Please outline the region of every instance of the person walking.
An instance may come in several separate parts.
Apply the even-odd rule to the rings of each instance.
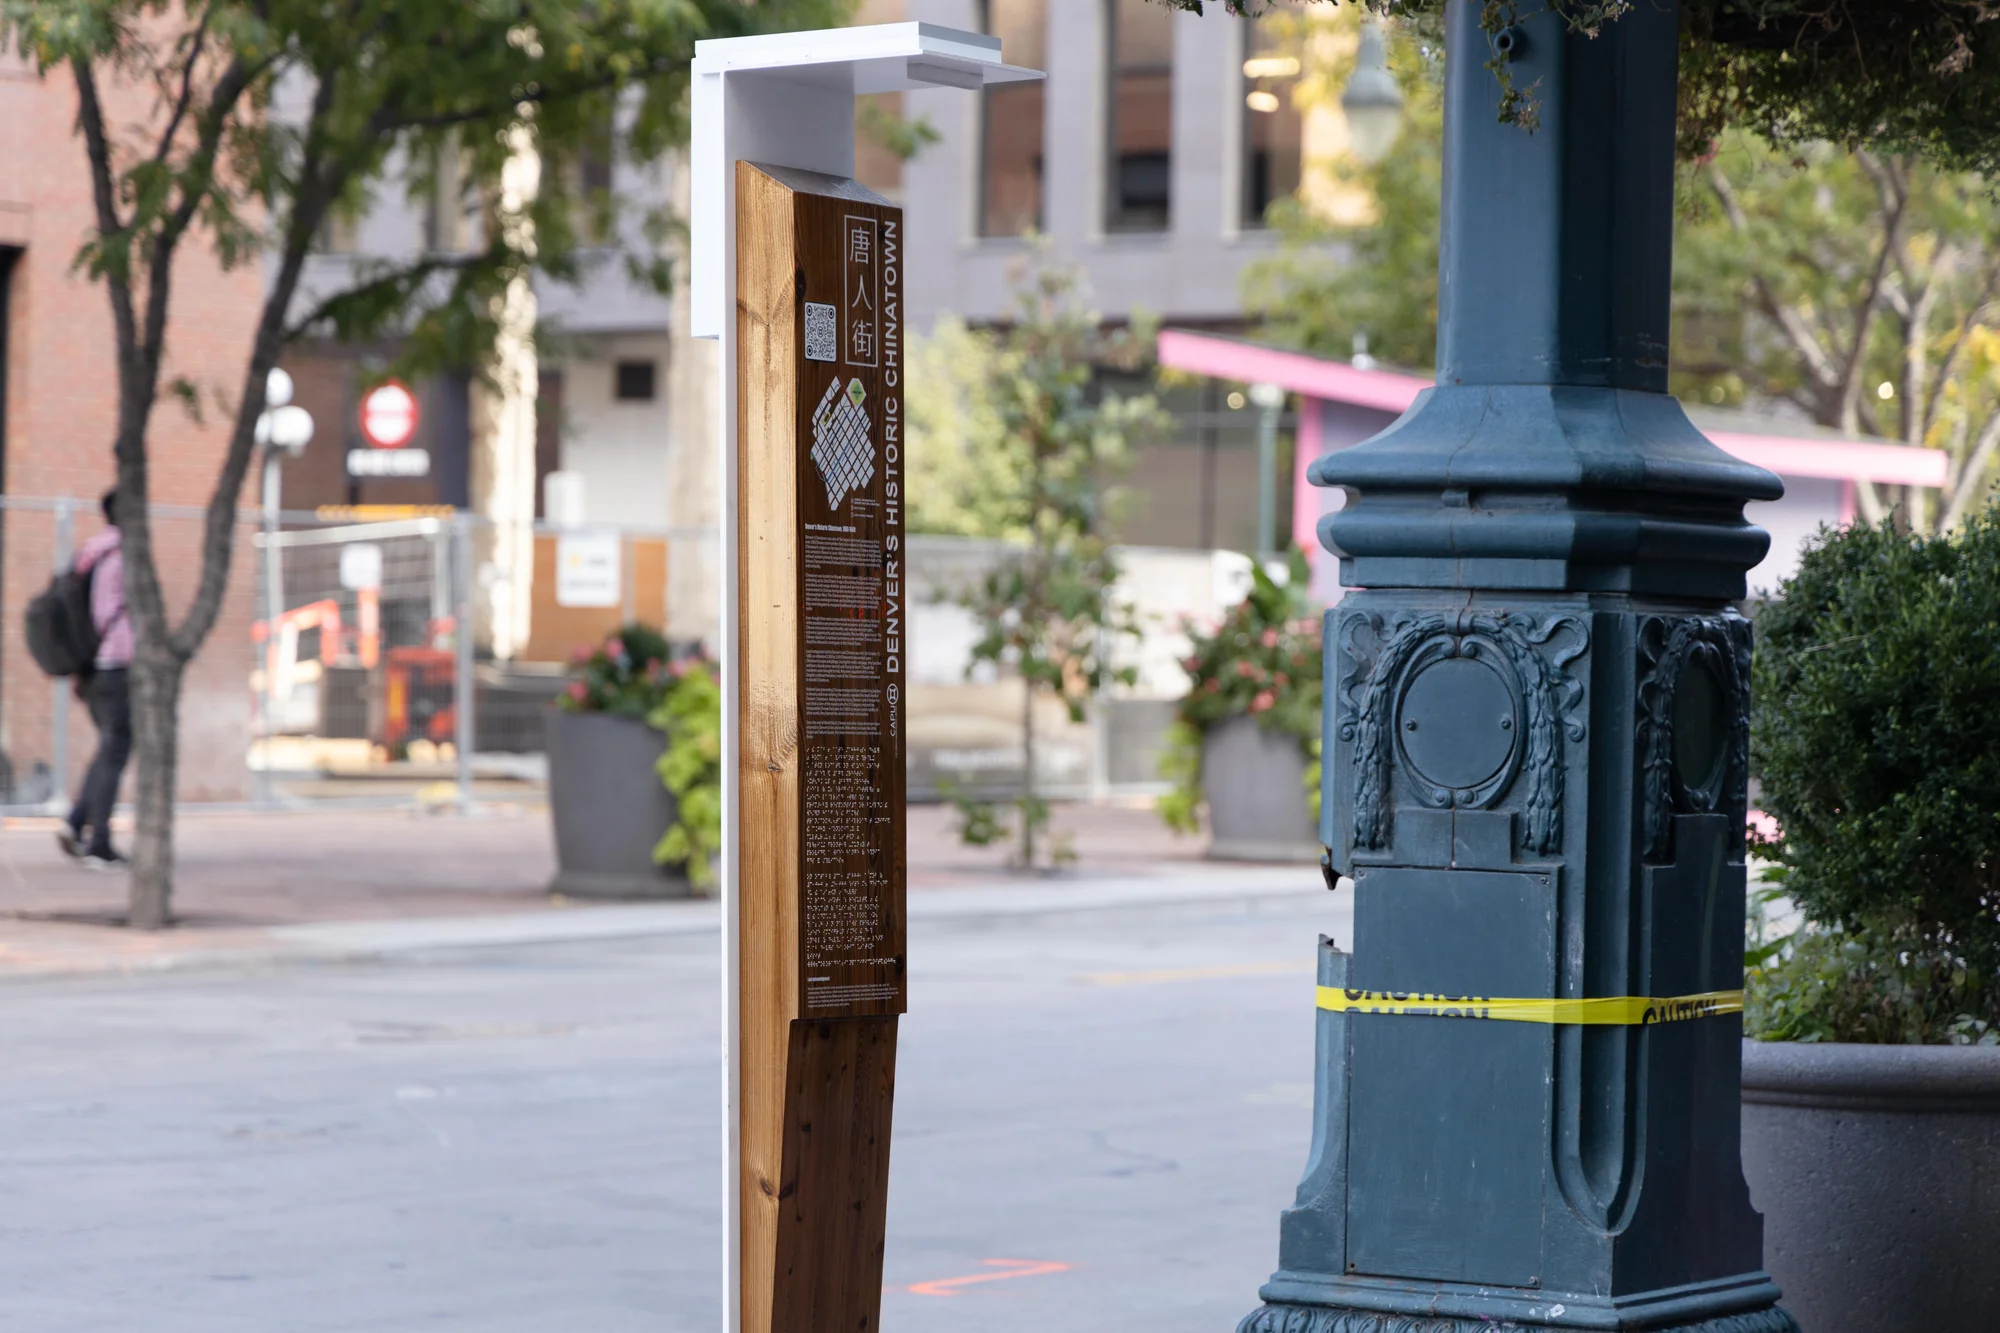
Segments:
[[[121,536],[115,511],[116,489],[101,498],[106,527],[83,545],[74,562],[77,573],[90,575],[90,616],[100,638],[92,672],[78,683],[98,734],[98,744],[72,809],[57,838],[64,852],[90,870],[117,870],[127,862],[112,846],[110,821],[133,742],[128,672],[134,653],[134,636],[126,605]]]

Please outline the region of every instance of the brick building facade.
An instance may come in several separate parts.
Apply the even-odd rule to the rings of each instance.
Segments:
[[[58,500],[75,500],[70,539],[77,545],[99,529],[98,498],[114,479],[112,440],[116,417],[115,344],[107,296],[73,262],[94,221],[87,167],[76,125],[77,89],[65,74],[42,75],[9,52],[0,61],[0,242],[0,337],[4,337],[4,391],[0,407],[0,703],[1,805],[36,801],[48,795],[58,760],[57,691],[25,652],[21,620],[26,602],[45,584],[58,557]],[[185,376],[200,389],[203,410],[199,423],[170,398],[156,409],[151,436],[151,486],[163,578],[173,602],[184,607],[198,569],[200,510],[212,492],[263,291],[263,276],[255,264],[224,273],[196,237],[179,255],[165,377]],[[180,795],[191,800],[231,800],[246,797],[256,560],[245,521],[221,618],[186,678],[182,709]],[[71,705],[62,789],[71,790],[95,740],[86,712]],[[107,121],[126,127],[144,118],[149,94],[107,87]]]

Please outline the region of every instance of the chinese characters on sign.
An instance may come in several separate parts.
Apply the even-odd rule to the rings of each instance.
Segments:
[[[877,218],[848,215],[843,218],[843,257],[847,338],[845,361],[850,365],[873,367],[878,365],[881,300],[879,237],[881,222]]]

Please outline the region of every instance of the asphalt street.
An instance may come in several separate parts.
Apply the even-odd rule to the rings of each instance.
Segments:
[[[492,950],[408,962],[14,984],[1,993],[6,1096],[0,1109],[0,1330],[169,1333],[316,1330],[712,1330],[719,1326],[718,970],[714,934]],[[1228,1333],[1275,1262],[1275,1224],[1302,1167],[1308,1138],[1315,938],[1324,930],[1346,940],[1345,903],[1321,896],[912,922],[911,1010],[902,1027],[883,1324],[890,1333],[1004,1333],[1131,1328],[1156,1333]]]

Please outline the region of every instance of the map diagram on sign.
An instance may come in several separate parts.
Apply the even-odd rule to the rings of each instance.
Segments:
[[[873,476],[874,452],[868,433],[868,421],[862,406],[867,394],[859,379],[850,379],[843,394],[839,377],[835,376],[812,417],[814,442],[811,454],[825,484],[830,507],[837,509],[846,495],[867,485]]]

